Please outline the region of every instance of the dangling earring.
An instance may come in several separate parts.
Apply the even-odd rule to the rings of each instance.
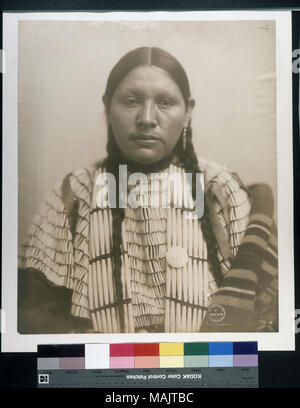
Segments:
[[[187,127],[184,127],[183,130],[182,141],[183,139],[183,151],[187,150],[186,149],[187,139]]]

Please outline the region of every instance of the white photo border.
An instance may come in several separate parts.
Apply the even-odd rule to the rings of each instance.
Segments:
[[[2,352],[37,352],[37,344],[68,344],[144,342],[236,341],[258,341],[259,350],[295,350],[294,291],[293,207],[293,148],[292,125],[292,68],[291,11],[211,11],[207,12],[191,11],[185,12],[81,12],[3,13],[3,46],[6,64],[6,71],[3,75],[3,171],[2,250],[2,314],[5,318],[5,327],[2,327]],[[274,20],[276,24],[277,125],[278,236],[279,272],[279,331],[275,333],[213,333],[101,334],[22,335],[17,332],[17,304],[18,230],[18,64],[18,23],[22,20],[122,21],[120,20],[135,21],[159,20],[200,21]]]

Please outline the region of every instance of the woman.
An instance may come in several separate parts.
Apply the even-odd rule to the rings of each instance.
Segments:
[[[23,269],[19,276],[19,329],[20,333],[111,332],[175,332],[276,330],[277,271],[276,242],[272,219],[273,203],[270,191],[266,186],[255,186],[247,190],[236,176],[223,167],[196,157],[192,141],[191,118],[194,105],[185,71],[174,57],[159,48],[142,47],[129,52],[115,66],[110,73],[103,98],[108,126],[107,158],[93,167],[73,173],[47,195],[29,233]],[[120,205],[121,192],[116,188],[116,207],[108,205],[98,206],[99,177],[109,173],[115,177],[117,187],[125,165],[129,175],[137,172],[145,174],[144,182],[152,187],[145,189],[147,198],[159,197],[159,205],[152,208],[141,205],[136,208]],[[170,175],[176,173],[182,182],[187,174],[193,174],[192,182],[182,190],[184,206],[179,206],[172,188],[169,209],[161,205],[162,183],[154,184],[152,173]],[[203,172],[205,178],[204,201],[204,214],[201,218],[187,216],[194,213],[197,188],[201,187],[196,175]]]

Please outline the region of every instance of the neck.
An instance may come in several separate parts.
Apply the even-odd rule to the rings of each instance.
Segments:
[[[175,153],[172,151],[169,155],[162,159],[156,162],[147,164],[141,163],[136,162],[126,158],[120,153],[113,158],[107,158],[108,166],[116,167],[121,164],[125,164],[130,172],[141,172],[146,174],[148,173],[152,173],[161,171],[168,167],[172,163],[176,163],[177,159]]]

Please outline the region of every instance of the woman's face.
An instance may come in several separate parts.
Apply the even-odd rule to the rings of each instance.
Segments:
[[[188,125],[193,105],[193,100],[186,106],[183,96],[179,88],[166,71],[155,66],[138,66],[128,73],[120,83],[113,94],[107,116],[108,122],[111,126],[117,144],[125,157],[138,163],[148,164],[156,162],[167,156],[173,149],[182,133],[182,129]]]

